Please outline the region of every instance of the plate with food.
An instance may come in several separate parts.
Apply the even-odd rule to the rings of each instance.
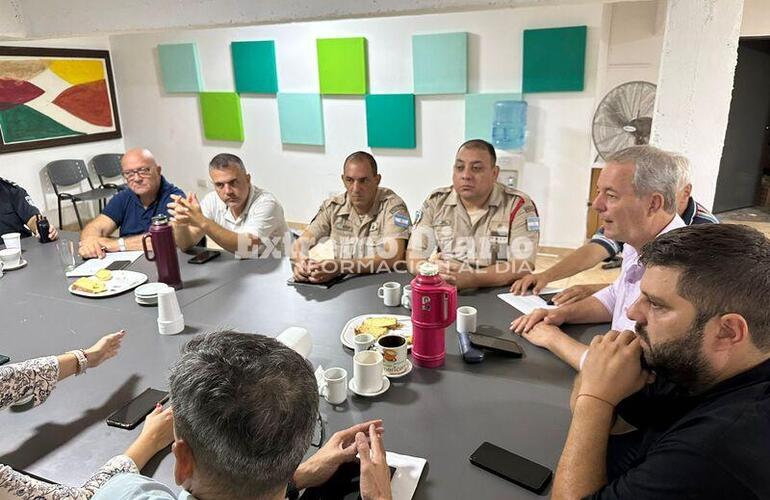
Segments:
[[[114,296],[130,290],[147,281],[148,276],[139,272],[124,270],[111,271],[106,269],[102,269],[92,276],[79,278],[68,287],[70,293],[80,296],[92,298],[97,298]]]
[[[343,345],[354,350],[354,338],[357,334],[368,333],[374,336],[375,340],[384,335],[389,334],[397,334],[403,336],[407,339],[408,349],[411,350],[412,346],[412,324],[410,316],[387,314],[365,314],[353,318],[349,320],[343,329],[340,338]]]

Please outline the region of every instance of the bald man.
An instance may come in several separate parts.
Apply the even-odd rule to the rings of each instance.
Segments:
[[[81,232],[79,254],[84,258],[103,258],[107,252],[142,249],[141,236],[149,230],[152,217],[162,214],[168,216],[167,205],[172,201],[171,195],[185,196],[184,192],[166,180],[161,174],[161,167],[148,149],[136,149],[126,151],[121,161],[121,173],[129,189],[122,190],[109,201],[101,214],[88,224]],[[119,238],[110,237],[119,228]]]

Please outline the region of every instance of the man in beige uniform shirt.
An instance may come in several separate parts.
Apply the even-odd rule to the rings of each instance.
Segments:
[[[539,241],[540,222],[536,206],[526,194],[497,182],[499,168],[496,164],[496,155],[492,145],[482,140],[469,140],[458,149],[453,170],[453,186],[436,189],[424,203],[417,216],[407,251],[407,261],[410,272],[415,273],[419,264],[427,259],[439,263],[442,278],[460,288],[493,287],[507,285],[533,269]]]
[[[377,163],[372,155],[359,151],[348,156],[344,163],[342,179],[347,191],[324,201],[315,217],[299,239],[294,243],[292,255],[294,280],[316,283],[326,282],[342,274],[359,273],[373,273],[393,270],[398,262],[403,262],[411,223],[407,208],[403,200],[390,189],[379,187],[381,177],[377,172]],[[310,249],[320,244],[329,245],[333,250],[333,255],[310,257]]]

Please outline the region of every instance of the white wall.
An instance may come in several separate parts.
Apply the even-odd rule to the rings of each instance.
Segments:
[[[731,101],[743,4],[743,0],[671,0],[668,7],[666,32],[661,60],[660,84],[658,90],[653,121],[651,143],[661,148],[680,152],[689,158],[693,167],[693,197],[710,209],[713,204]]]
[[[770,36],[770,0],[744,0],[743,15],[741,29],[741,36]]]
[[[326,147],[281,146],[276,102],[273,97],[243,96],[245,143],[205,141],[203,137],[196,96],[168,95],[162,92],[157,64],[156,44],[174,42],[198,42],[205,86],[208,90],[230,90],[234,88],[229,52],[230,41],[272,39],[276,41],[279,87],[283,91],[316,91],[318,87],[314,40],[318,37],[364,35],[368,40],[369,69],[371,93],[412,91],[411,34],[453,31],[469,31],[469,83],[471,92],[518,91],[521,87],[521,41],[523,28],[589,25],[585,92],[528,95],[530,135],[522,187],[537,201],[543,220],[542,244],[557,246],[575,246],[583,241],[591,159],[590,122],[595,104],[598,34],[602,16],[602,3],[588,5],[507,9],[475,12],[369,19],[362,19],[134,35],[111,36],[112,53],[127,147],[144,146],[153,150],[171,180],[186,190],[198,190],[196,182],[207,177],[206,162],[216,153],[226,151],[241,155],[252,172],[254,182],[274,192],[282,203],[289,221],[309,222],[323,199],[342,188],[339,177],[344,156],[357,149],[366,149],[364,100],[359,97],[323,98]],[[433,188],[450,184],[450,168],[456,148],[464,140],[464,100],[462,96],[417,97],[417,124],[418,146],[416,150],[374,150],[383,174],[383,184],[397,190],[413,213]]]
[[[44,171],[45,166],[48,162],[60,159],[82,159],[87,162],[96,154],[124,151],[123,139],[113,139],[68,146],[47,148],[0,155],[0,176],[12,180],[26,189],[37,206],[51,218],[54,223],[58,224],[56,213],[56,197]],[[2,42],[7,46],[74,48],[110,49],[108,37],[89,37],[57,40],[14,42]],[[67,207],[64,217],[65,223],[77,222],[69,201],[63,206]],[[117,71],[113,61],[113,75]],[[81,214],[89,214],[85,209]],[[115,92],[119,94],[118,87]]]
[[[639,80],[657,83],[665,24],[666,0],[653,0],[612,4],[606,8],[611,9],[611,21],[608,40],[607,64],[602,87],[605,94],[618,85],[630,81]]]
[[[513,7],[594,3],[598,0],[335,0],[331,1],[283,0],[93,0],[0,0],[0,15],[2,15],[2,2],[13,4],[24,14],[29,38],[56,38],[71,36],[143,31],[158,31],[210,27],[225,27],[336,19],[356,17],[360,18],[441,12],[476,10]],[[603,0],[608,1],[628,1],[624,0]]]

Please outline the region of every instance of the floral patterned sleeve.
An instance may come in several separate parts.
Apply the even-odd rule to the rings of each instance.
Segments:
[[[29,360],[0,367],[0,410],[16,402],[33,395],[34,405],[38,405],[46,400],[56,385],[59,375],[59,365],[56,355]]]
[[[88,500],[108,481],[115,475],[129,472],[140,473],[133,460],[124,455],[118,455],[110,460],[98,470],[80,487],[72,487],[48,483],[31,478],[5,465],[0,465],[0,499],[49,500]],[[43,403],[55,387],[59,376],[59,364],[56,356],[49,356],[0,367],[0,410],[32,395],[35,406]]]
[[[107,462],[80,487],[71,487],[63,485],[52,484],[34,479],[16,471],[7,466],[0,465],[0,498],[7,498],[25,500],[88,500],[106,483],[114,476],[123,473],[140,473],[133,460],[124,455],[118,455]]]

